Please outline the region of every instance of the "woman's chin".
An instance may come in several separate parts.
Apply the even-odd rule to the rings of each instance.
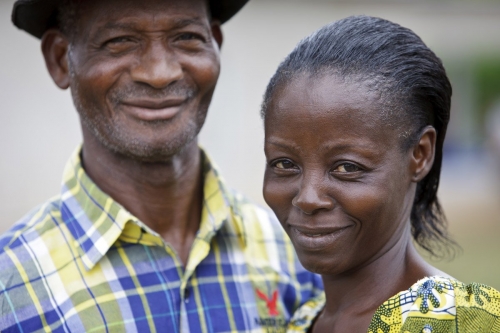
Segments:
[[[337,274],[339,266],[332,262],[323,260],[318,260],[318,258],[313,258],[309,255],[302,255],[298,255],[300,261],[304,268],[311,272],[321,275],[328,275]]]

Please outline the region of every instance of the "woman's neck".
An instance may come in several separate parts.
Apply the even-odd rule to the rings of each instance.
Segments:
[[[381,250],[379,255],[364,265],[341,275],[330,276],[322,275],[326,296],[326,304],[323,311],[316,321],[313,332],[323,332],[327,327],[329,332],[366,332],[374,313],[382,303],[399,292],[407,289],[417,281],[427,276],[444,274],[424,261],[415,248],[411,240],[410,228],[407,228],[402,236],[391,247]]]

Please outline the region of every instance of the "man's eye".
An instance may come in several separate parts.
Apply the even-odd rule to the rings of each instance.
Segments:
[[[111,44],[117,44],[131,42],[131,39],[129,37],[123,36],[124,37],[119,37],[113,38],[107,41],[106,44],[110,45]]]
[[[177,38],[177,40],[182,41],[189,41],[193,40],[200,41],[205,41],[205,38],[198,34],[192,33],[181,33]]]
[[[349,173],[358,171],[362,170],[356,165],[351,163],[344,163],[340,165],[334,170],[334,172],[345,173]]]
[[[290,161],[288,160],[281,160],[274,163],[274,167],[278,168],[279,169],[293,169],[297,167]]]

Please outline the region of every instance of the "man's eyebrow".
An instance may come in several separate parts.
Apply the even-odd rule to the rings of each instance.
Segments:
[[[173,27],[176,28],[180,28],[185,27],[191,25],[195,25],[200,26],[204,28],[207,28],[207,25],[203,23],[203,20],[199,17],[193,17],[195,18],[190,18],[174,19],[174,22]]]
[[[129,30],[134,28],[134,25],[130,23],[122,23],[112,22],[108,22],[98,30]]]
[[[175,29],[179,29],[191,25],[196,25],[202,27],[206,29],[207,27],[200,18],[180,18],[178,19],[173,19],[173,24],[172,22],[171,28]],[[135,23],[119,22],[108,22],[99,30],[135,30]]]

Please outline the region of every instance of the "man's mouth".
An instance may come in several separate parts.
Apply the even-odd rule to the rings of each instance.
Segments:
[[[183,97],[175,97],[177,98],[161,99],[139,99],[129,100],[122,101],[122,104],[137,107],[151,109],[161,109],[178,106],[184,103],[187,98]]]
[[[123,101],[120,103],[123,110],[128,114],[133,117],[143,121],[150,121],[167,120],[175,117],[187,100],[187,98],[171,98],[169,99],[160,100],[148,99],[140,99]]]

